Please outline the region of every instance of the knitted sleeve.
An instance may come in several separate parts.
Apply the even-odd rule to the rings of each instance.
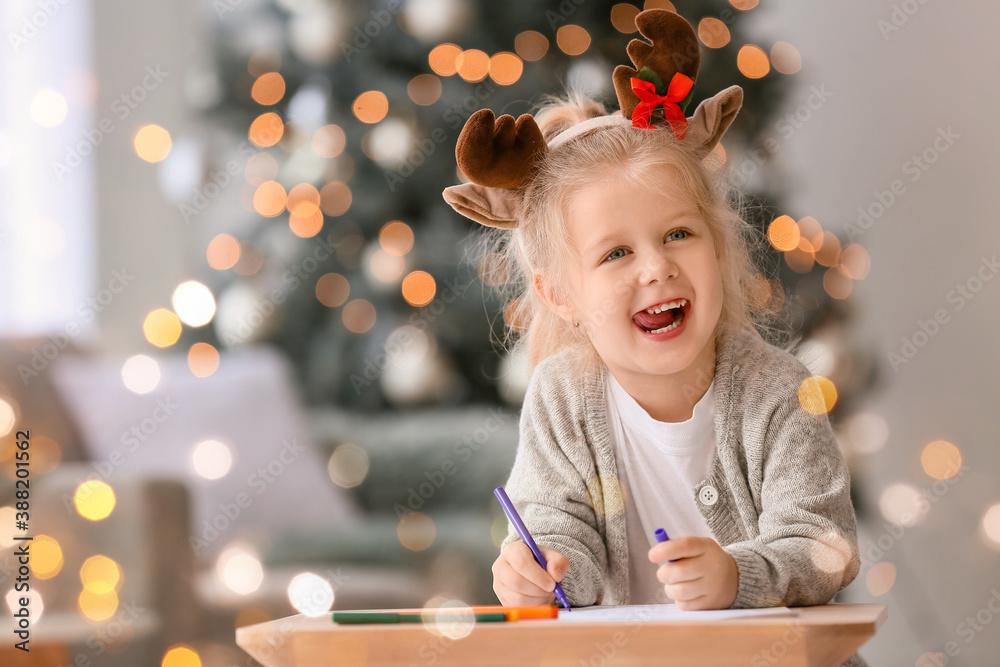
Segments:
[[[556,549],[568,558],[570,567],[561,584],[571,606],[587,606],[599,603],[607,560],[606,551],[582,470],[588,479],[595,479],[594,465],[582,432],[578,425],[584,417],[582,396],[564,388],[565,384],[549,378],[544,361],[535,370],[527,390],[519,422],[520,439],[514,463],[505,489],[536,543]],[[500,550],[519,538],[510,525],[509,532]]]
[[[738,592],[732,608],[747,608],[769,606],[805,606],[826,604],[856,577],[860,569],[855,512],[851,502],[849,473],[835,438],[828,416],[823,412],[817,415],[804,408],[812,405],[807,391],[800,405],[799,386],[811,374],[801,363],[794,361],[784,369],[777,389],[758,389],[754,402],[758,407],[743,428],[757,431],[762,446],[746,449],[748,475],[752,477],[750,488],[759,490],[754,499],[757,504],[759,534],[752,539],[730,544],[723,548],[735,559],[739,572]],[[758,441],[752,434],[747,440]]]

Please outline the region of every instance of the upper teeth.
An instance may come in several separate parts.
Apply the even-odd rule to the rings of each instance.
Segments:
[[[646,310],[647,313],[652,314],[660,313],[668,309],[681,307],[687,304],[687,299],[679,299],[677,300],[665,303]]]

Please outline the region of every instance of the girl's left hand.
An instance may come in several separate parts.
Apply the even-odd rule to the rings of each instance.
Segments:
[[[648,556],[653,563],[662,563],[657,571],[657,579],[665,585],[665,591],[676,603],[678,608],[684,610],[727,609],[735,600],[738,588],[739,574],[735,560],[711,537],[684,536],[659,543],[650,549]]]

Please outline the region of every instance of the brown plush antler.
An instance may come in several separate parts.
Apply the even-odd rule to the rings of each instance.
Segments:
[[[639,39],[632,39],[627,46],[627,52],[634,65],[634,69],[625,65],[618,65],[613,72],[613,80],[622,115],[630,119],[640,100],[631,89],[630,78],[636,77],[641,67],[647,67],[657,74],[665,86],[669,87],[674,75],[679,72],[696,81],[700,62],[700,49],[697,37],[690,23],[673,11],[662,9],[648,9],[637,14],[635,21],[641,35],[649,39],[652,44]]]
[[[456,145],[456,157],[459,168],[473,182],[484,186],[511,189],[519,188],[529,180],[535,162],[548,147],[533,117],[525,113],[515,121],[512,115],[505,114],[494,120],[494,113],[489,109],[481,109],[473,114],[467,121],[461,132]]]

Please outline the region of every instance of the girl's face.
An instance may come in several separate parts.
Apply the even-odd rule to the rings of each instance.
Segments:
[[[722,281],[711,231],[693,203],[675,195],[672,188],[652,190],[610,178],[578,193],[569,202],[569,234],[581,260],[573,276],[569,307],[556,313],[579,322],[605,364],[619,379],[652,380],[648,377],[679,374],[678,379],[689,377],[682,372],[714,361],[714,333],[723,305]],[[647,313],[667,306],[680,306],[655,314]]]

